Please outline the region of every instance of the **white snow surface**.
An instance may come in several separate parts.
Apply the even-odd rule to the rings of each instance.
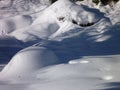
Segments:
[[[0,2],[0,11],[1,15],[0,13],[0,18],[4,18],[13,16],[18,15],[28,14],[32,14],[39,11],[44,9],[45,8],[50,5],[50,1],[48,0],[3,0],[1,1]]]
[[[29,75],[42,67],[49,66],[47,65],[57,64],[58,60],[55,54],[51,51],[43,47],[31,47],[24,49],[19,52],[14,56],[6,67],[2,70],[1,75],[3,76],[2,79],[16,78],[23,77],[23,76],[28,74]]]
[[[94,4],[89,0],[85,0],[81,2],[77,2],[77,4],[71,0],[59,0],[51,5],[48,0],[13,0],[9,0],[6,4],[6,0],[0,2],[0,64],[0,90],[119,90],[120,82],[120,68],[119,70],[120,62],[120,43],[119,45],[120,37],[120,10],[120,0],[116,5],[112,7],[108,6],[98,6]],[[10,13],[6,14],[6,11],[10,11]],[[7,60],[7,65],[6,63],[4,60]]]
[[[36,37],[38,38],[47,39],[53,37],[53,34],[59,32],[58,37],[60,33],[67,32],[63,29],[60,28],[64,27],[68,27],[70,22],[72,25],[73,24],[75,28],[77,25],[76,26],[72,23],[71,22],[73,21],[73,20],[77,22],[78,25],[87,25],[89,23],[93,23],[93,24],[100,21],[101,18],[105,18],[103,14],[104,13],[99,12],[97,9],[93,9],[83,5],[78,5],[72,2],[72,1],[67,0],[63,1],[65,0],[60,0],[56,2],[52,5],[43,11],[38,14],[39,15],[37,19],[35,19],[30,27],[21,29],[20,30],[16,30],[9,35],[11,35],[15,37],[19,40],[21,40],[25,42],[30,41],[28,40],[32,40],[28,38],[36,39]],[[38,35],[39,32],[39,37]],[[71,25],[70,26],[71,28]]]
[[[23,28],[30,25],[31,23],[32,25],[32,17],[28,15],[17,15],[19,16],[15,16],[10,18],[1,19],[0,22],[0,36],[13,32],[15,30],[20,29],[18,28]]]
[[[15,90],[13,89],[22,90],[61,90],[74,90],[72,89],[79,90],[91,90],[96,89],[94,90],[101,89],[99,90],[104,89],[111,88],[115,85],[112,86],[112,82],[119,82],[120,78],[119,77],[119,72],[120,72],[119,68],[118,68],[120,64],[119,59],[120,59],[120,55],[115,55],[111,56],[99,56],[85,57],[73,61],[77,63],[71,64],[61,64],[44,68],[33,72],[30,74],[29,75],[28,71],[24,74],[28,75],[26,77],[20,76],[7,79],[8,78],[2,78],[0,89],[5,90]],[[90,62],[85,64],[83,63],[79,63],[82,61],[88,61]],[[9,76],[10,75],[6,71],[5,75],[6,74],[5,76]],[[17,71],[12,74],[17,74],[21,71]],[[28,62],[27,65],[29,65]],[[12,69],[15,70],[15,68]],[[21,68],[23,68],[22,66]],[[3,75],[2,77],[4,77]]]

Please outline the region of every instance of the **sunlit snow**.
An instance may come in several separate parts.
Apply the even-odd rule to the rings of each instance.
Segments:
[[[98,5],[89,0],[78,1],[76,2],[73,0],[59,0],[52,4],[49,0],[1,0],[0,3],[0,71],[0,90],[119,90],[120,84],[120,68],[119,70],[120,62],[120,10],[120,1],[111,5],[107,5],[105,6],[100,3]]]

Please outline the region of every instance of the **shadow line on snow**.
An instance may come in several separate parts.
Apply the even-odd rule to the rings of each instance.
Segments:
[[[109,83],[105,83],[105,84],[104,88],[106,89],[99,89],[102,90],[120,90],[120,82],[111,82]]]

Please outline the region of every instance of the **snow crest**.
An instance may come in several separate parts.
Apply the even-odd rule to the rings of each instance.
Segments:
[[[33,73],[38,70],[42,67],[48,66],[49,65],[53,65],[58,63],[58,59],[55,54],[51,51],[43,47],[30,47],[25,49],[24,49],[17,53],[11,60],[8,64],[2,71],[1,74],[4,76],[1,78],[13,78],[17,77],[15,78],[23,77],[25,75],[30,75],[28,74]]]

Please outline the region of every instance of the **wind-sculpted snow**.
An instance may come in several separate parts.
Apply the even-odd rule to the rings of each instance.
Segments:
[[[0,20],[0,36],[3,36],[8,34],[14,31],[15,30],[29,26],[30,26],[30,25],[32,22],[32,18],[28,15],[19,15],[14,17],[3,19]]]
[[[55,32],[56,32],[59,27],[57,23],[52,22],[48,22],[44,21],[46,22],[43,21],[43,22],[36,25],[33,25],[29,27],[17,30],[9,34],[12,36],[18,39],[19,40],[20,40],[27,43],[27,42],[34,41],[42,39],[48,39],[49,36]]]
[[[74,60],[69,62],[69,64],[61,64],[54,66],[44,68],[30,74],[29,73],[25,73],[26,75],[29,74],[29,76],[23,78],[22,76],[18,76],[17,78],[13,77],[15,79],[8,78],[10,79],[5,78],[7,79],[2,78],[3,81],[0,81],[0,89],[5,90],[11,90],[15,89],[20,90],[49,90],[47,89],[54,90],[74,90],[72,89],[79,90],[111,90],[111,89],[115,90],[119,90],[119,73],[120,72],[119,68],[118,68],[120,64],[119,60],[120,56],[118,55],[114,55],[110,56],[98,56],[84,57],[80,59]],[[12,74],[14,74],[20,71],[17,71]],[[10,74],[6,74],[6,76],[8,75]],[[9,80],[11,81],[6,81]],[[2,75],[1,73],[0,75]],[[88,63],[85,63],[86,62]],[[15,68],[14,69],[15,71]]]
[[[40,69],[42,67],[44,67],[50,65],[56,64],[58,63],[58,59],[55,54],[51,51],[43,47],[31,47],[24,49],[17,53],[11,60],[6,67],[2,70],[1,75],[3,76],[2,79],[17,78],[23,78],[23,77],[35,72],[36,71]]]
[[[41,10],[35,6],[34,10],[38,12],[32,14],[15,16],[10,18],[2,19],[0,23],[1,32],[0,43],[0,58],[2,64],[0,67],[1,72],[0,73],[0,90],[119,90],[120,83],[120,77],[119,79],[120,72],[119,68],[120,63],[119,58],[120,60],[120,34],[119,1],[113,9],[107,8],[105,6],[101,9],[91,2],[86,2],[89,0],[86,0],[81,3],[76,3],[71,0],[59,0],[54,3],[45,9]],[[5,61],[10,61],[4,68]],[[18,5],[16,6],[22,5],[21,1]],[[48,0],[42,0],[46,2]],[[110,12],[106,12],[107,9]]]
[[[13,16],[17,15],[32,14],[39,11],[44,9],[49,6],[50,2],[49,0],[1,0],[0,3],[0,19]]]
[[[99,18],[100,20],[103,16],[103,13],[100,12],[96,9],[91,8],[81,4],[79,5],[78,5],[74,3],[69,0],[59,0],[59,1],[53,4],[50,8],[54,10],[53,11],[56,13],[56,17],[59,19],[61,17],[62,17],[66,20],[70,20],[69,21],[75,20],[77,23],[78,24],[80,25],[81,24],[96,23],[95,22],[99,21]],[[63,7],[65,8],[60,8]]]
[[[116,40],[114,39],[118,38],[117,32],[118,34],[119,32],[120,31],[115,29],[116,33],[115,33],[114,38],[111,32],[114,27],[115,26],[111,26],[112,24],[109,18],[110,17],[105,17],[103,13],[99,12],[99,10],[90,8],[86,6],[82,5],[78,5],[68,0],[64,1],[65,0],[60,0],[55,3],[43,11],[42,11],[39,13],[37,13],[38,17],[35,21],[33,21],[32,25],[27,27],[26,25],[26,28],[18,29],[10,33],[9,36],[15,37],[16,39],[20,40],[25,47],[28,46],[33,45],[39,42],[39,46],[46,47],[47,47],[53,50],[63,61],[62,61],[63,63],[65,58],[66,59],[65,62],[68,60],[73,59],[82,55],[103,55],[103,53],[106,54],[119,54],[119,44],[116,44],[119,40],[120,39]],[[93,23],[94,21],[94,24],[86,27],[80,26],[81,24],[86,25],[86,23]],[[110,40],[115,40],[114,43],[112,43],[112,41]],[[73,24],[73,20],[77,22]],[[57,45],[60,45],[61,47],[60,49]],[[105,46],[108,45],[109,45],[109,47]],[[119,27],[119,23],[117,26]],[[64,57],[63,59],[63,55],[65,55]],[[81,11],[82,13],[82,14],[80,13]],[[65,8],[60,8],[63,7]],[[114,49],[114,53],[113,51]]]
[[[80,27],[88,27],[93,25],[100,21],[100,19],[104,18],[104,14],[100,12],[98,11],[100,10],[90,8],[86,6],[82,5],[78,5],[68,0],[59,0],[49,7],[43,11],[37,14],[38,15],[39,15],[37,19],[35,19],[35,20],[30,27],[21,29],[19,30],[14,31],[11,35],[15,37],[19,40],[21,40],[25,42],[32,40],[36,40],[36,38],[46,39],[46,40],[57,34],[54,34],[59,32],[58,37],[60,33],[68,32],[63,29],[66,28],[70,25],[67,24],[71,23],[72,26],[78,25]],[[19,34],[19,35],[17,34],[18,32]],[[65,8],[60,8],[63,7]],[[67,30],[69,30],[68,28]]]

